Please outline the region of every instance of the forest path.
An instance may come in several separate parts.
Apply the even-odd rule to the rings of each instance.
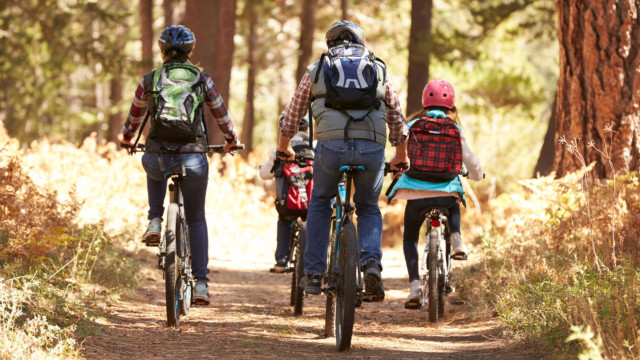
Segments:
[[[405,310],[403,305],[408,291],[405,267],[401,249],[385,250],[383,278],[387,296],[382,303],[366,303],[357,310],[351,351],[341,353],[336,350],[335,338],[323,338],[325,296],[305,296],[304,315],[296,317],[289,303],[291,274],[269,274],[270,262],[249,262],[241,254],[232,262],[213,259],[210,263],[212,283],[210,287],[213,303],[208,307],[192,308],[190,314],[182,319],[179,329],[167,328],[164,301],[164,284],[161,271],[144,270],[146,284],[136,290],[137,297],[129,296],[108,307],[109,317],[98,319],[103,329],[100,335],[88,337],[83,343],[81,354],[85,359],[154,359],[171,358],[194,359],[307,359],[344,358],[367,359],[538,359],[542,356],[510,346],[501,337],[500,322],[496,319],[484,321],[470,321],[466,314],[470,309],[459,301],[455,292],[446,298],[446,316],[438,323],[428,323],[426,310]],[[149,260],[147,269],[153,266]],[[149,258],[155,257],[149,252]]]

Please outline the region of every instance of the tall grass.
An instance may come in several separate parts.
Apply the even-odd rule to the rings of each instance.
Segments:
[[[489,204],[493,216],[491,226],[479,239],[480,261],[467,269],[460,290],[480,308],[492,309],[516,335],[560,354],[598,354],[606,358],[640,358],[640,276],[639,229],[636,224],[640,223],[640,189],[637,173],[616,177],[614,181],[590,180],[589,187],[585,186],[585,175],[592,169],[587,165],[581,170],[556,181],[551,177],[521,181],[520,188],[501,195]]]

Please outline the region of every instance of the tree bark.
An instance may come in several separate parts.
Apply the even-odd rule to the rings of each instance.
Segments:
[[[196,46],[191,57],[192,62],[201,68],[210,75],[215,82],[214,74],[215,70],[216,44],[215,37],[218,31],[217,0],[213,1],[207,0],[187,0],[184,21],[184,25],[190,29],[194,34],[196,39]],[[207,136],[209,144],[221,144],[223,137],[219,130],[216,122],[205,104],[204,112],[207,131]]]
[[[250,6],[246,9],[247,13],[247,19],[249,23],[249,31],[247,41],[248,45],[247,62],[248,66],[247,83],[247,89],[245,107],[245,111],[242,129],[241,143],[245,144],[245,151],[241,152],[245,158],[253,151],[253,138],[255,122],[254,102],[255,98],[256,62],[255,60],[257,45],[256,33],[257,13],[254,6]]]
[[[341,0],[342,19],[345,20],[349,20],[348,11],[348,0]]]
[[[301,25],[298,55],[298,61],[296,73],[296,85],[302,78],[306,70],[306,67],[311,63],[313,37],[316,24],[317,0],[304,0],[301,14],[300,15],[300,19]]]
[[[163,0],[163,4],[164,18],[165,28],[170,26],[174,24],[173,15],[173,6],[174,1],[172,0]]]
[[[109,130],[107,140],[118,143],[118,136],[121,132],[123,122],[123,118],[121,112],[111,112],[109,116]],[[110,80],[110,95],[109,97],[111,110],[112,109],[117,106],[122,99],[122,79],[119,77],[115,77]]]
[[[639,51],[640,23],[639,18],[640,0],[557,0],[558,26],[560,49],[560,71],[558,83],[556,132],[555,137],[556,142],[564,136],[569,143],[574,139],[580,139],[577,150],[584,158],[586,164],[595,162],[595,176],[602,178],[609,177],[615,173],[627,173],[638,168],[640,161],[640,62]],[[565,146],[556,146],[554,166],[558,178],[581,167],[582,163],[577,157],[569,153]],[[611,167],[607,158],[611,157]]]
[[[551,110],[551,114],[548,121],[548,128],[544,138],[539,157],[533,173],[533,177],[542,176],[547,176],[553,171],[555,151],[555,143],[554,139],[556,131],[556,116],[557,94],[555,95]]]
[[[236,11],[236,0],[217,0],[217,25],[215,33],[208,33],[209,36],[215,36],[215,49],[213,69],[213,74],[210,74],[228,109],[230,102],[230,83],[233,60]],[[221,131],[213,131],[209,137],[210,141],[220,144],[224,141]]]
[[[411,20],[409,48],[408,87],[407,105],[406,109],[407,115],[422,108],[422,91],[429,78],[429,63],[432,9],[433,5],[432,0],[412,0]]]
[[[153,40],[152,17],[153,0],[140,0],[140,15],[141,37],[142,50],[141,73],[143,75],[149,71],[153,65]]]

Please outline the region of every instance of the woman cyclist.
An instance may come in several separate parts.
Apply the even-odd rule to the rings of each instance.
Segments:
[[[208,163],[206,153],[208,144],[204,124],[204,115],[201,102],[193,111],[192,126],[193,136],[178,140],[172,137],[172,132],[163,131],[163,123],[156,120],[167,106],[158,107],[153,95],[158,93],[158,79],[164,75],[171,81],[169,69],[182,68],[176,73],[186,77],[195,73],[197,82],[192,89],[209,108],[226,140],[224,151],[229,152],[233,146],[237,144],[237,134],[232,120],[217,89],[208,74],[193,66],[189,59],[196,42],[194,34],[187,28],[181,25],[173,25],[163,31],[158,41],[162,56],[163,66],[145,75],[139,84],[135,93],[128,117],[123,128],[123,143],[131,146],[131,140],[140,126],[147,110],[154,115],[142,158],[142,163],[147,175],[147,184],[149,207],[148,218],[150,222],[141,240],[149,246],[157,246],[160,240],[162,217],[164,210],[163,204],[167,186],[166,172],[180,171],[186,175],[182,182],[185,214],[189,230],[189,235],[192,254],[192,268],[196,284],[193,294],[194,303],[207,306],[210,301],[208,290],[208,232],[205,217],[205,199],[208,177]]]

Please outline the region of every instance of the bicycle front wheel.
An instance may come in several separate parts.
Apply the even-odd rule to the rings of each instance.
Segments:
[[[298,240],[296,250],[294,269],[292,283],[292,290],[294,310],[294,314],[301,315],[303,311],[304,293],[304,287],[300,285],[304,274],[304,255],[306,244],[306,222],[299,222],[298,235]]]
[[[438,311],[440,298],[439,293],[438,258],[438,248],[439,234],[438,229],[432,228],[429,235],[429,250],[427,259],[428,277],[428,302],[429,322],[438,322]]]
[[[340,236],[340,242],[338,252],[338,256],[340,268],[337,279],[336,294],[335,329],[336,343],[338,350],[342,351],[350,348],[354,322],[355,313],[357,272],[358,254],[357,241],[355,226],[350,222],[346,222]]]
[[[177,204],[171,203],[168,208],[167,215],[167,222],[165,234],[165,239],[166,249],[164,275],[165,281],[165,292],[166,302],[167,320],[168,326],[178,327],[180,318],[179,301],[179,293],[181,286],[179,279],[178,258],[176,247],[177,237],[179,233],[177,226],[178,224],[178,216],[179,208]]]

